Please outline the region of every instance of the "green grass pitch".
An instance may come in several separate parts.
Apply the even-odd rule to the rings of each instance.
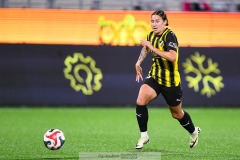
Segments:
[[[195,124],[201,127],[202,131],[200,137],[198,146],[193,149],[189,149],[189,134],[180,126],[178,121],[172,118],[168,109],[158,108],[149,106],[149,127],[148,131],[150,138],[150,143],[146,145],[143,150],[135,150],[134,147],[139,137],[139,131],[135,115],[135,107],[101,108],[69,108],[65,107],[61,108],[35,108],[0,108],[0,159],[79,159],[79,152],[161,152],[161,160],[173,160],[180,159],[184,160],[191,159],[211,160],[230,159],[240,159],[240,109],[214,108],[207,109],[205,108],[186,108],[185,110],[189,112]],[[52,151],[47,149],[43,143],[43,136],[46,131],[52,128],[58,128],[64,132],[66,140],[64,145],[60,150]]]

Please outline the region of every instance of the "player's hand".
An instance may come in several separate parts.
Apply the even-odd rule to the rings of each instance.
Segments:
[[[146,47],[151,50],[153,50],[154,47],[153,46],[151,43],[151,42],[145,40],[141,40],[141,45]]]
[[[139,84],[140,79],[143,80],[142,74],[142,70],[141,66],[136,64],[135,69],[136,67],[136,80]]]

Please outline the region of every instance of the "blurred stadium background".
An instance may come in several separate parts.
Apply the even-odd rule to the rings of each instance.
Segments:
[[[0,0],[1,7],[10,8],[53,8],[72,9],[76,9],[87,10],[91,9],[112,10],[155,10],[160,8],[165,10],[174,11],[183,11],[187,9],[192,11],[197,10],[197,11],[206,9],[209,11],[225,11],[231,12],[240,10],[240,4],[239,0],[182,0],[150,0],[146,1],[142,0],[121,0],[123,1],[111,0],[67,0],[69,1],[63,0],[20,0],[22,1],[16,0]],[[185,6],[187,6],[192,6],[189,8]]]
[[[170,25],[177,35],[180,46],[179,70],[181,75],[184,92],[183,103],[193,116],[196,122],[202,126],[204,135],[202,145],[195,153],[171,144],[172,139],[182,139],[181,134],[185,133],[176,122],[172,120],[167,110],[166,104],[161,97],[151,103],[153,116],[152,123],[159,126],[160,130],[165,132],[158,132],[158,128],[152,127],[152,136],[158,143],[152,143],[153,148],[145,151],[163,151],[163,159],[178,159],[180,154],[184,159],[200,157],[199,159],[239,159],[239,123],[240,87],[240,39],[240,0],[151,0],[147,1],[141,0],[36,0],[0,0],[0,95],[0,121],[1,127],[0,136],[1,146],[9,146],[0,151],[2,159],[77,159],[77,152],[84,151],[124,151],[130,152],[138,136],[138,129],[135,120],[135,102],[140,84],[135,83],[135,70],[134,66],[141,50],[140,39],[145,39],[146,33],[151,30],[150,25],[150,14],[157,9],[163,9],[167,11]],[[62,129],[67,135],[66,147],[60,152],[49,153],[42,144],[38,145],[44,133],[51,127]],[[146,76],[150,63],[150,55],[143,64],[144,76]],[[130,136],[131,141],[123,140],[127,147],[119,142],[122,136]],[[31,137],[31,142],[26,146],[27,141],[24,137]],[[130,131],[124,132],[126,122]],[[72,144],[80,138],[83,143]],[[106,140],[108,136],[113,140],[114,144]],[[125,121],[121,122],[122,116],[126,116]],[[177,137],[170,134],[175,130]],[[157,113],[161,107],[159,119]],[[165,136],[171,136],[168,142]],[[158,148],[160,144],[160,150],[154,150],[154,147]],[[14,144],[19,149],[13,150]],[[163,140],[157,141],[159,135]],[[223,137],[231,132],[231,136]],[[212,138],[215,133],[219,137]],[[20,133],[15,137],[16,130]],[[111,132],[105,132],[110,127]],[[204,133],[204,129],[208,130],[208,133]],[[166,124],[161,123],[166,119]],[[211,141],[212,146],[207,142]],[[177,147],[177,151],[172,148]]]
[[[149,19],[153,9],[164,7],[167,11],[171,27],[177,35],[180,46],[180,53],[179,66],[182,78],[182,84],[184,88],[184,104],[188,106],[239,106],[239,92],[240,88],[239,79],[240,74],[238,62],[239,58],[240,12],[236,12],[240,1],[160,1],[152,1],[147,4],[143,1],[126,0],[122,1],[112,1],[108,0],[98,1],[70,0],[72,1],[54,0],[43,1],[35,0],[1,0],[0,19],[1,27],[0,32],[1,74],[4,78],[0,79],[1,88],[0,105],[103,105],[107,106],[116,105],[134,105],[136,96],[140,85],[134,82],[135,76],[134,65],[141,49],[139,45],[141,39],[145,39],[146,35],[150,30]],[[215,4],[222,5],[225,2],[226,8],[220,12],[211,11]],[[150,59],[143,63],[146,77],[150,63]],[[153,101],[154,105],[165,104],[164,101]],[[208,6],[208,11],[198,10],[203,6]],[[196,12],[196,3],[200,3],[200,7]],[[182,3],[189,3],[185,7],[181,8]],[[181,11],[187,8],[194,11]],[[149,4],[152,8],[145,8]],[[136,4],[140,5],[136,10]],[[86,61],[86,57],[91,58]]]

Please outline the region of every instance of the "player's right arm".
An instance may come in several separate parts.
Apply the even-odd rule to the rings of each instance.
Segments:
[[[141,66],[140,66],[143,61],[146,57],[148,52],[148,50],[146,46],[144,46],[141,51],[138,59],[135,66],[136,70],[136,81],[139,82],[141,78],[142,81],[143,79],[142,74],[142,70]]]

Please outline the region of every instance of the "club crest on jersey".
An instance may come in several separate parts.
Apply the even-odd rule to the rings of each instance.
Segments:
[[[163,40],[159,42],[159,46],[163,47],[164,45],[164,41]]]

